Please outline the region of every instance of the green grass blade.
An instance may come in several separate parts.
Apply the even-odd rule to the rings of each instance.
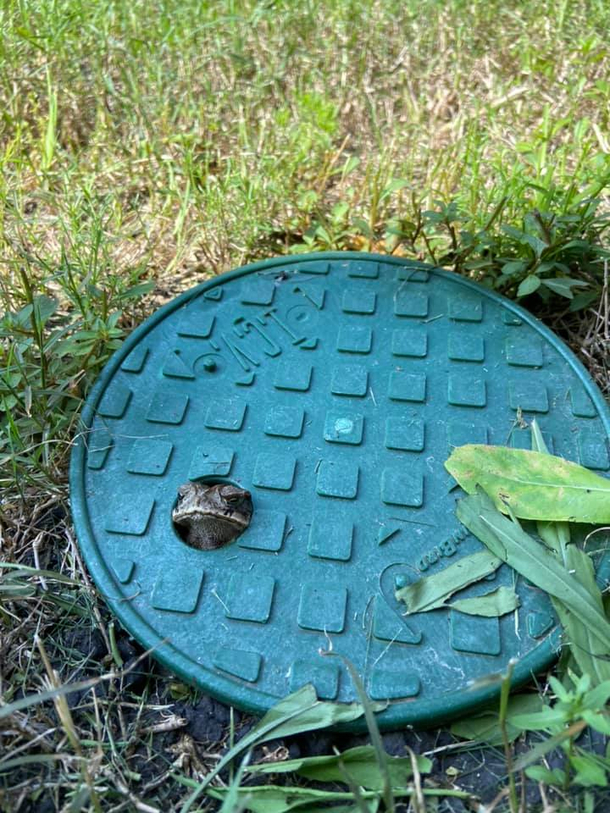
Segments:
[[[570,611],[587,626],[605,648],[606,653],[610,653],[610,624],[587,590],[558,563],[554,555],[544,548],[518,526],[506,518],[497,510],[489,497],[482,492],[465,498],[458,503],[457,515],[461,522],[487,546],[489,550],[538,587],[563,602]]]
[[[394,810],[394,795],[388,763],[388,756],[383,746],[383,742],[375,716],[375,707],[368,697],[361,678],[351,661],[344,656],[340,656],[349,672],[364,710],[364,714],[382,779],[382,796],[386,810],[390,813]]]

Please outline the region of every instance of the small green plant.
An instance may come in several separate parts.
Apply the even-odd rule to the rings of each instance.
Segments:
[[[3,487],[17,488],[22,495],[27,484],[57,484],[64,475],[66,459],[82,400],[111,353],[119,347],[125,335],[125,310],[152,288],[152,283],[140,281],[144,268],[139,267],[126,274],[112,274],[94,242],[89,248],[85,258],[64,248],[57,266],[44,259],[26,255],[15,261],[16,270],[15,283],[9,288],[5,282],[5,301],[10,305],[0,316],[0,482]],[[103,227],[100,222],[92,234]]]
[[[546,738],[516,761],[514,770],[525,770],[529,778],[566,789],[573,783],[586,787],[594,786],[607,787],[610,773],[610,747],[604,756],[598,755],[578,745],[578,739],[589,727],[607,737],[610,735],[610,716],[607,705],[610,698],[610,680],[593,687],[589,675],[574,676],[571,672],[567,684],[550,675],[549,682],[556,699],[537,713],[521,715],[514,718],[514,723],[525,731],[545,732]],[[565,753],[565,766],[551,769],[534,763],[539,761],[550,751],[559,747]]]
[[[502,214],[507,202],[505,198],[500,201],[482,228],[476,229],[473,219],[464,214],[454,202],[423,213],[424,224],[431,227],[427,242],[438,265],[448,266],[458,273],[465,273],[509,296],[519,298],[537,293],[545,303],[555,294],[570,301],[570,309],[574,311],[586,307],[599,298],[603,282],[604,264],[610,256],[604,244],[610,225],[610,216],[603,209],[600,194],[610,181],[604,180],[596,188],[577,195],[570,189],[561,194],[549,189],[549,209],[545,211],[533,208],[516,225],[502,219]],[[440,251],[432,248],[442,235],[445,239]]]

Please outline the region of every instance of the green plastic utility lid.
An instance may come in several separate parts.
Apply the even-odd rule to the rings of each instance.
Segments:
[[[394,590],[483,548],[457,521],[454,508],[461,493],[443,466],[453,447],[474,442],[530,448],[530,421],[536,417],[551,451],[601,472],[608,470],[609,414],[600,394],[580,364],[560,340],[518,306],[460,277],[422,264],[371,254],[335,253],[277,259],[242,268],[207,282],[166,305],[134,333],[101,374],[83,413],[84,428],[73,454],[71,477],[73,513],[81,549],[97,586],[124,626],[174,672],[235,707],[261,713],[302,684],[313,683],[320,698],[343,702],[358,699],[342,658],[322,654],[330,649],[354,663],[372,699],[391,702],[378,718],[384,728],[441,721],[479,706],[498,692],[498,683],[484,678],[501,673],[514,657],[516,683],[551,663],[560,637],[547,597],[520,577],[516,581],[521,609],[497,620],[443,610],[404,617]],[[254,511],[250,527],[232,543],[215,550],[196,550],[185,543],[171,521],[179,487],[189,481],[232,483],[251,491]],[[474,596],[514,581],[515,573],[504,565],[492,580],[468,587],[459,597]]]

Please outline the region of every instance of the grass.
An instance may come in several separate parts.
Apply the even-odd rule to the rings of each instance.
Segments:
[[[529,302],[569,340],[608,393],[608,288],[603,289],[610,169],[609,5],[603,0],[530,2],[352,0],[162,1],[5,0],[0,11],[0,331],[0,468],[2,537],[0,695],[4,704],[69,681],[95,680],[95,689],[17,710],[0,734],[0,759],[11,759],[12,769],[1,777],[0,806],[7,810],[170,810],[186,795],[169,777],[175,770],[198,780],[214,763],[218,745],[203,753],[169,705],[198,697],[139,656],[123,633],[114,628],[80,561],[67,514],[66,466],[81,401],[110,354],[135,325],[158,305],[204,278],[260,257],[320,248],[372,248],[442,262],[515,296],[528,278]],[[589,283],[580,310],[546,284],[558,277]],[[582,793],[557,804],[584,811],[589,803]],[[564,247],[576,238],[586,244],[580,254]],[[568,269],[545,268],[553,260]]]

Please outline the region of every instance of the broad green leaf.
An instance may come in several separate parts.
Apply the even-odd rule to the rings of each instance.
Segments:
[[[527,777],[537,782],[540,782],[551,785],[563,786],[565,782],[565,773],[561,768],[556,768],[550,770],[542,766],[531,766],[525,772]]]
[[[562,602],[552,597],[553,606],[563,629],[564,639],[571,648],[571,654],[581,673],[590,675],[595,685],[610,679],[610,663],[607,659],[607,650],[603,643],[591,632],[589,628],[578,619],[574,617]]]
[[[508,513],[507,506],[517,518],[550,521],[563,521],[601,524],[610,523],[610,479],[603,478],[579,465],[554,456],[539,452],[484,445],[466,445],[455,449],[445,464],[447,469],[467,493],[474,494],[478,484],[490,495],[499,510]]]
[[[492,745],[501,745],[503,741],[502,731],[499,725],[499,718],[498,711],[494,709],[479,716],[462,719],[454,723],[451,727],[451,733],[460,737],[477,742]],[[542,708],[542,701],[538,694],[529,694],[527,695],[516,695],[509,698],[506,720],[507,724],[507,733],[509,741],[514,741],[524,730],[515,725],[513,721],[516,715],[536,713]]]
[[[58,305],[58,300],[53,297],[51,297],[44,295],[39,295],[34,298],[33,304],[36,321],[40,327],[44,326],[51,316],[56,312]]]
[[[502,265],[502,274],[507,277],[516,274],[520,273],[526,269],[528,263],[522,261],[516,260],[512,260]]]
[[[399,178],[393,178],[384,189],[380,197],[380,200],[383,200],[390,195],[395,192],[403,189],[410,186],[407,180]]]
[[[129,288],[117,297],[120,301],[139,298],[150,292],[154,289],[155,285],[154,280],[137,284]]]
[[[573,780],[577,784],[587,787],[596,786],[607,787],[608,783],[607,778],[607,771],[590,756],[581,751],[581,755],[575,755],[570,757],[571,766],[576,769],[577,773]]]
[[[610,736],[610,718],[605,714],[588,710],[582,711],[582,718],[590,727],[606,736]]]
[[[561,709],[544,706],[540,711],[533,713],[528,713],[516,715],[512,721],[514,725],[525,731],[535,731],[548,729],[557,725],[561,726],[565,721],[565,712]]]
[[[577,294],[571,301],[569,309],[572,313],[583,309],[598,301],[600,296],[599,289],[595,289],[595,290]]]
[[[558,277],[554,279],[543,279],[542,284],[554,292],[567,298],[568,299],[573,299],[573,295],[572,288],[579,287],[585,288],[590,286],[584,281]]]
[[[298,759],[252,766],[248,771],[252,773],[278,773],[295,772],[308,779],[324,782],[345,782],[344,773],[340,766],[361,786],[370,790],[383,790],[383,776],[378,763],[374,747],[370,744],[349,749],[341,754]],[[393,757],[387,756],[387,769],[393,786],[405,785],[413,775],[410,757]],[[432,767],[431,761],[425,757],[417,756],[417,762],[420,773],[429,773]]]
[[[370,240],[374,240],[375,235],[368,222],[361,218],[357,218],[352,221],[354,227],[362,234]]]
[[[318,700],[313,686],[308,684],[280,701],[266,713],[259,723],[228,752],[206,776],[186,801],[181,813],[188,813],[197,798],[217,775],[237,756],[255,746],[269,740],[289,736],[295,734],[319,729],[356,719],[363,715],[363,708],[359,703],[337,704]]]
[[[430,576],[423,578],[396,591],[396,599],[403,601],[406,605],[408,614],[428,611],[444,607],[446,600],[456,592],[494,572],[502,565],[500,558],[485,551],[481,551],[464,557],[441,571]]]
[[[458,504],[457,516],[466,527],[485,544],[493,555],[498,557],[538,587],[561,601],[571,613],[587,626],[605,648],[605,652],[610,652],[610,623],[586,588],[575,579],[557,560],[555,556],[531,537],[516,524],[499,513],[489,497],[480,492],[462,499]]]
[[[526,277],[520,284],[517,291],[517,296],[520,297],[528,295],[536,291],[540,286],[541,282],[540,278],[533,274]]]
[[[591,688],[586,694],[586,696],[583,701],[586,708],[592,710],[604,709],[610,698],[610,679],[595,687]]]
[[[521,242],[527,244],[533,249],[535,254],[538,259],[549,245],[539,238],[534,235],[524,233],[523,237]]]
[[[273,739],[289,736],[306,731],[324,728],[344,722],[349,722],[363,715],[363,708],[359,703],[341,704],[317,700],[314,687],[308,685],[285,698],[273,707],[249,733],[245,739],[250,739],[258,744]]]
[[[519,598],[513,589],[505,587],[500,587],[481,596],[457,600],[448,605],[452,609],[466,614],[487,617],[500,617],[517,609],[520,605]]]

